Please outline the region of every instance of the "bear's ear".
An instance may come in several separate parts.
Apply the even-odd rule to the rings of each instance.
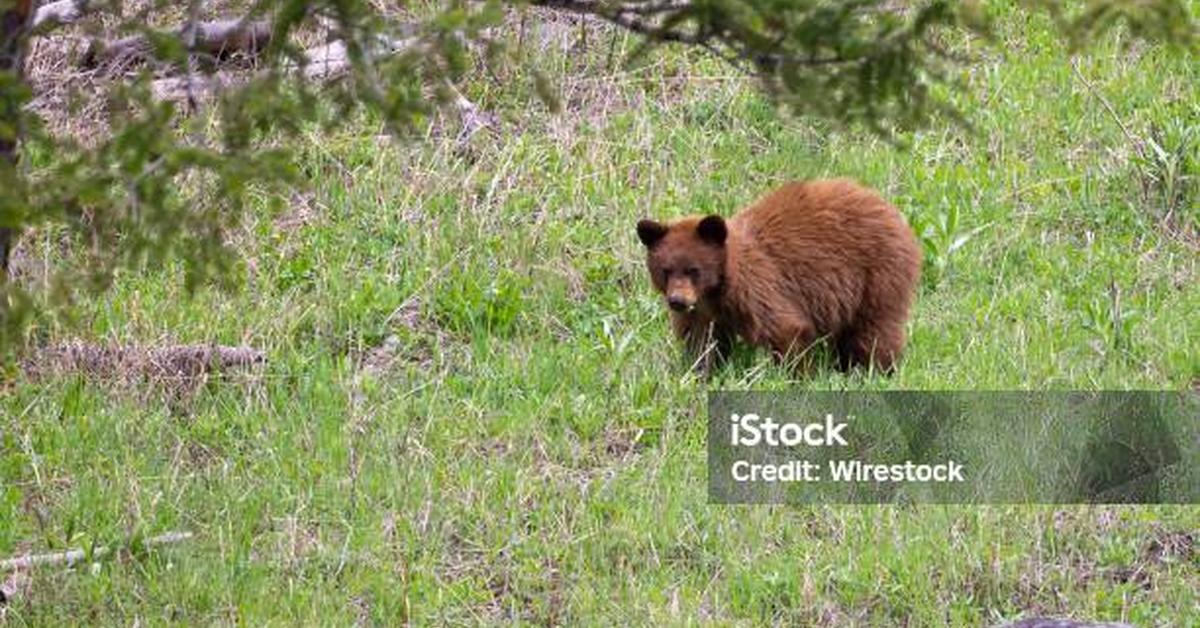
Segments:
[[[642,219],[637,224],[637,232],[640,239],[647,248],[651,248],[661,240],[667,234],[667,226],[649,219]]]
[[[709,215],[699,222],[697,229],[700,238],[704,241],[721,247],[725,242],[727,235],[727,228],[724,220],[721,216],[715,215]]]

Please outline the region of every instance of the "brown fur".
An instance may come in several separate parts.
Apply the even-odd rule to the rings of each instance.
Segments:
[[[783,356],[806,349],[824,337],[836,350],[841,368],[869,364],[890,371],[902,352],[906,341],[905,326],[921,266],[921,252],[913,234],[896,209],[876,193],[846,179],[788,183],[726,221],[717,216],[681,218],[665,225],[647,219],[638,223],[638,234],[647,248],[647,264],[655,288],[672,304],[671,320],[674,331],[698,358],[714,342],[717,356],[726,355],[735,337]]]

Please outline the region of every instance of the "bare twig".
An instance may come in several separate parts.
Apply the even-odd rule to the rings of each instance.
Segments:
[[[41,566],[65,564],[71,566],[88,557],[88,553],[81,549],[72,549],[67,551],[23,556],[6,559],[0,562],[0,572],[4,572]],[[181,542],[193,538],[193,533],[185,531],[176,531],[145,539],[144,546],[151,547]],[[89,555],[94,558],[100,558],[112,552],[111,548],[101,547],[96,549]]]
[[[189,5],[188,23],[184,26],[180,34],[186,49],[190,51],[195,50],[199,39],[199,17],[201,6],[200,0],[190,0]],[[193,78],[198,70],[195,57],[189,53],[187,60],[185,92],[187,96],[188,110],[194,113],[198,111],[200,106],[195,94]],[[241,30],[241,23],[234,25],[236,30]],[[249,39],[253,43],[258,40],[254,36]],[[200,134],[197,128],[196,135]]]
[[[1132,132],[1124,122],[1110,103],[1099,91],[1082,73],[1079,67],[1078,60],[1073,58],[1071,64],[1073,71],[1075,75],[1085,87],[1093,97],[1097,99],[1113,119],[1127,139],[1139,154],[1145,155],[1145,143],[1143,139]]]
[[[461,118],[462,126],[456,141],[460,148],[466,145],[475,134],[485,128],[496,128],[497,122],[495,115],[481,110],[477,105],[466,98],[450,81],[446,79],[444,83],[451,96],[455,107],[459,112]]]

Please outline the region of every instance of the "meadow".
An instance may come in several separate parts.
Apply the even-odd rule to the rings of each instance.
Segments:
[[[631,65],[621,61],[639,43],[632,36],[559,18],[531,19],[519,53],[529,63],[477,76],[462,91],[500,123],[459,146],[453,116],[434,118],[424,136],[399,142],[366,117],[333,134],[314,130],[293,139],[305,185],[278,208],[267,200],[228,235],[242,254],[237,287],[186,294],[177,267],[126,273],[73,318],[37,317],[31,336],[39,346],[72,341],[149,345],[177,342],[246,344],[266,351],[266,365],[199,381],[114,381],[67,374],[17,378],[0,396],[0,557],[75,547],[126,549],[76,567],[33,570],[0,620],[13,625],[172,623],[677,625],[985,625],[1038,614],[1168,626],[1200,625],[1200,511],[1194,506],[709,506],[705,460],[706,392],[711,389],[846,390],[1198,389],[1200,382],[1200,67],[1195,55],[1135,42],[1118,32],[1073,57],[1043,18],[995,2],[999,42],[955,41],[979,60],[963,70],[964,89],[950,95],[972,127],[939,121],[896,145],[863,131],[780,114],[746,76],[695,50],[663,49]],[[634,225],[638,218],[734,211],[783,180],[829,176],[854,177],[892,199],[920,235],[926,259],[906,355],[892,376],[822,368],[801,380],[760,353],[744,352],[706,381],[694,376],[670,337],[664,306],[650,287]],[[81,263],[50,229],[26,237],[22,254],[45,269]],[[553,79],[562,106],[556,114],[532,95],[530,66]],[[147,550],[141,541],[172,530],[196,534],[187,542]]]

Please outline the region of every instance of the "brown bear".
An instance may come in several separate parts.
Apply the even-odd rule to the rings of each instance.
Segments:
[[[770,350],[781,359],[808,349],[813,343],[826,338],[836,351],[841,369],[863,364],[890,372],[903,350],[906,338],[905,325],[919,276],[921,257],[919,245],[898,210],[873,191],[847,179],[789,182],[728,220],[716,215],[686,217],[664,224],[649,219],[638,221],[637,233],[647,249],[647,264],[654,287],[663,294],[670,309],[671,326],[702,369],[707,369],[712,357],[726,357],[735,337]]]

